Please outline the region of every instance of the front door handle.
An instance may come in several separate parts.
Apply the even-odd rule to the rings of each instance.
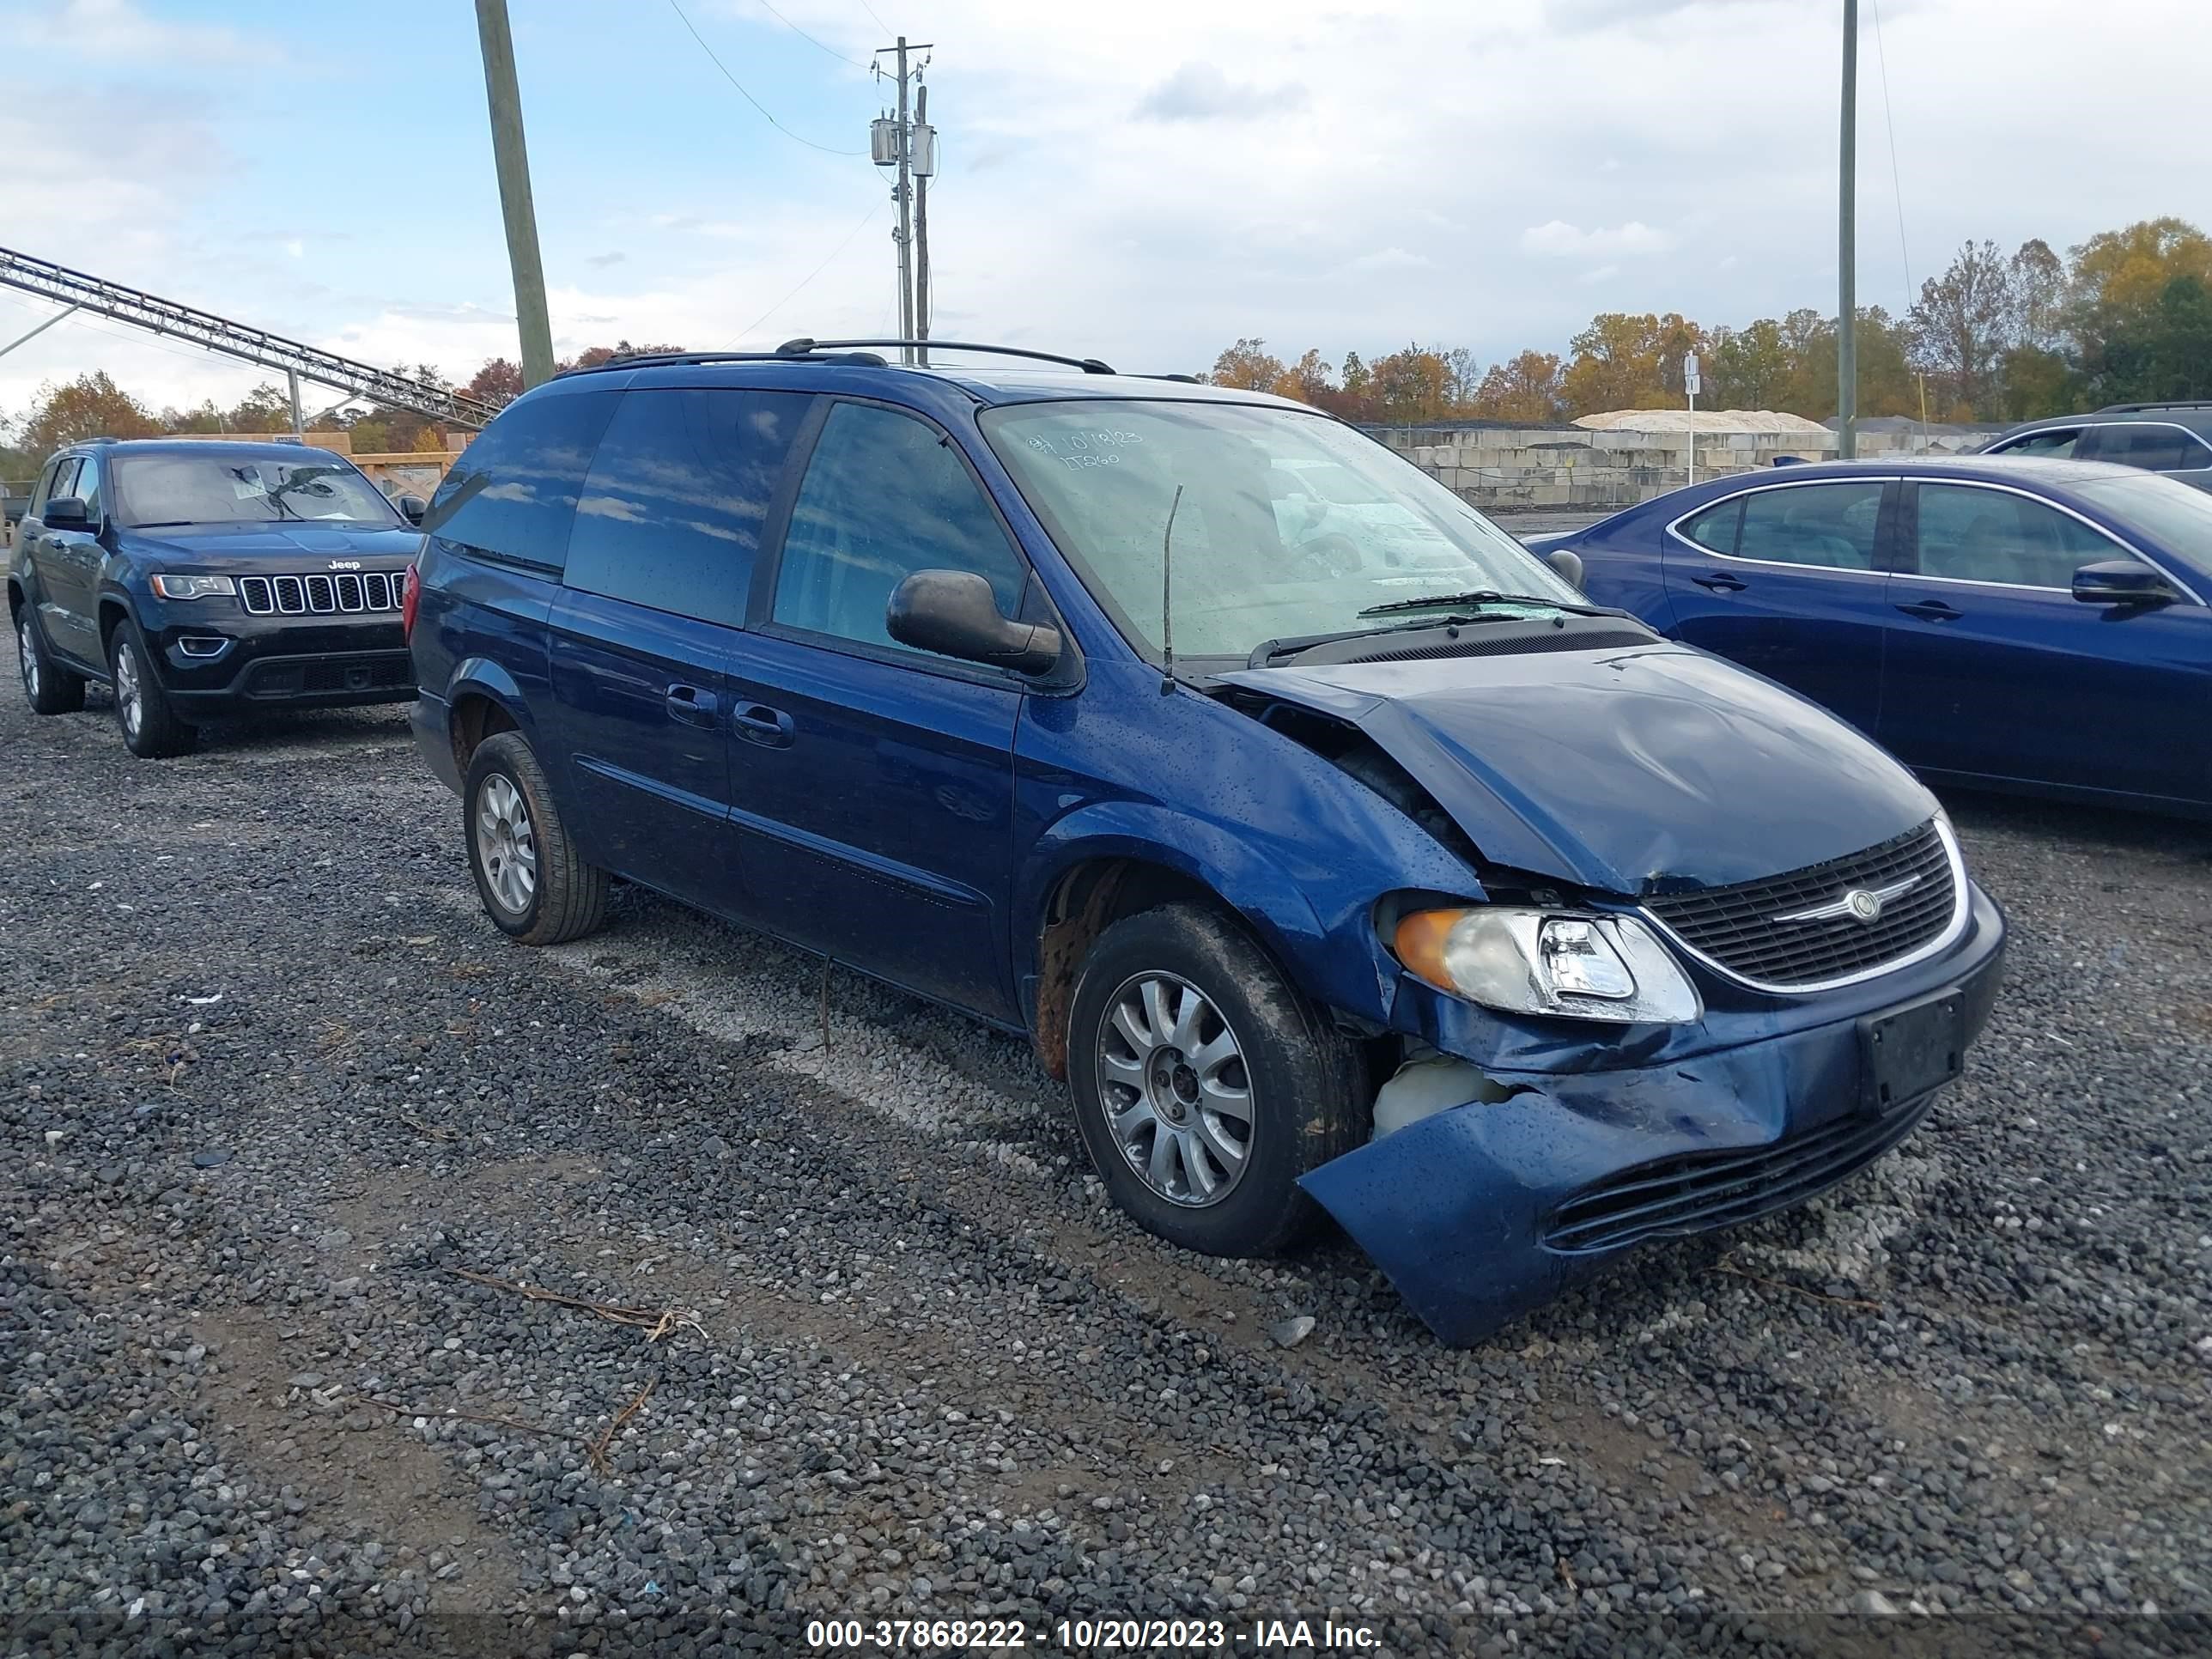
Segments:
[[[1963,613],[1941,600],[1928,600],[1899,604],[1895,607],[1902,613],[1930,622],[1948,622],[1960,619]]]
[[[718,700],[713,692],[696,686],[678,684],[669,686],[665,693],[665,706],[670,717],[680,723],[708,729],[713,728],[716,722]]]
[[[1741,580],[1724,573],[1712,573],[1705,575],[1692,578],[1692,581],[1697,585],[1716,593],[1742,592],[1748,585]]]
[[[788,714],[760,703],[747,703],[738,708],[732,714],[732,726],[740,737],[768,747],[787,747],[792,743],[793,732],[792,719]]]

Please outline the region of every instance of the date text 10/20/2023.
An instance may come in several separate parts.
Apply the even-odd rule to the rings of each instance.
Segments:
[[[1090,1653],[1201,1651],[1226,1649],[1242,1652],[1368,1651],[1378,1647],[1377,1637],[1368,1626],[1300,1620],[1268,1620],[1237,1626],[1219,1620],[1150,1620],[1092,1618],[1061,1620],[1033,1627],[1021,1620],[978,1619],[810,1620],[805,1630],[806,1644],[815,1650],[866,1650],[923,1652],[1027,1649]]]

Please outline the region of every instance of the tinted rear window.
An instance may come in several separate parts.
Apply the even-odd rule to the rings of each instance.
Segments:
[[[2207,464],[2203,448],[2191,434],[2172,424],[2117,423],[2097,429],[2094,459],[2153,471],[2169,471]]]
[[[564,561],[575,507],[596,448],[621,394],[611,388],[536,394],[518,403],[495,419],[454,464],[434,496],[428,521],[436,537],[502,559],[558,571]]]
[[[743,621],[751,571],[767,508],[811,398],[804,393],[738,390],[647,388],[629,391],[605,433],[577,505],[564,579],[568,586],[697,618],[737,624]]]

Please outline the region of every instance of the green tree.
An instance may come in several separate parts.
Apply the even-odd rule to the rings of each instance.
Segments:
[[[1793,366],[1789,345],[1776,319],[1760,319],[1738,331],[1723,327],[1714,331],[1702,366],[1709,388],[1708,404],[1714,409],[1771,410],[1782,405]]]
[[[1662,341],[1661,319],[1656,314],[1601,313],[1569,343],[1575,356],[1563,374],[1562,393],[1568,412],[1574,417],[1613,410],[1664,407],[1669,404],[1662,363]]]
[[[1966,242],[1942,276],[1926,280],[1908,319],[1915,366],[1929,375],[1932,387],[1940,387],[1948,404],[1972,419],[1997,419],[2002,404],[1999,367],[2004,356],[2019,339],[2021,302],[2012,266],[1992,241]]]

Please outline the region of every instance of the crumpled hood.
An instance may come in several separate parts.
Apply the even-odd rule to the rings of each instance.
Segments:
[[[1220,679],[1356,725],[1429,791],[1490,861],[1606,892],[1636,896],[1753,880],[1855,852],[1907,831],[1934,815],[1937,803],[1900,764],[1838,720],[1766,679],[1686,646],[1662,643],[1632,648],[1237,671]]]
[[[181,527],[122,532],[133,552],[149,559],[172,561],[177,568],[213,573],[250,574],[258,571],[289,574],[314,574],[328,570],[331,561],[360,560],[367,569],[398,568],[416,555],[422,541],[422,532],[408,526],[339,526],[272,520],[266,523]]]

